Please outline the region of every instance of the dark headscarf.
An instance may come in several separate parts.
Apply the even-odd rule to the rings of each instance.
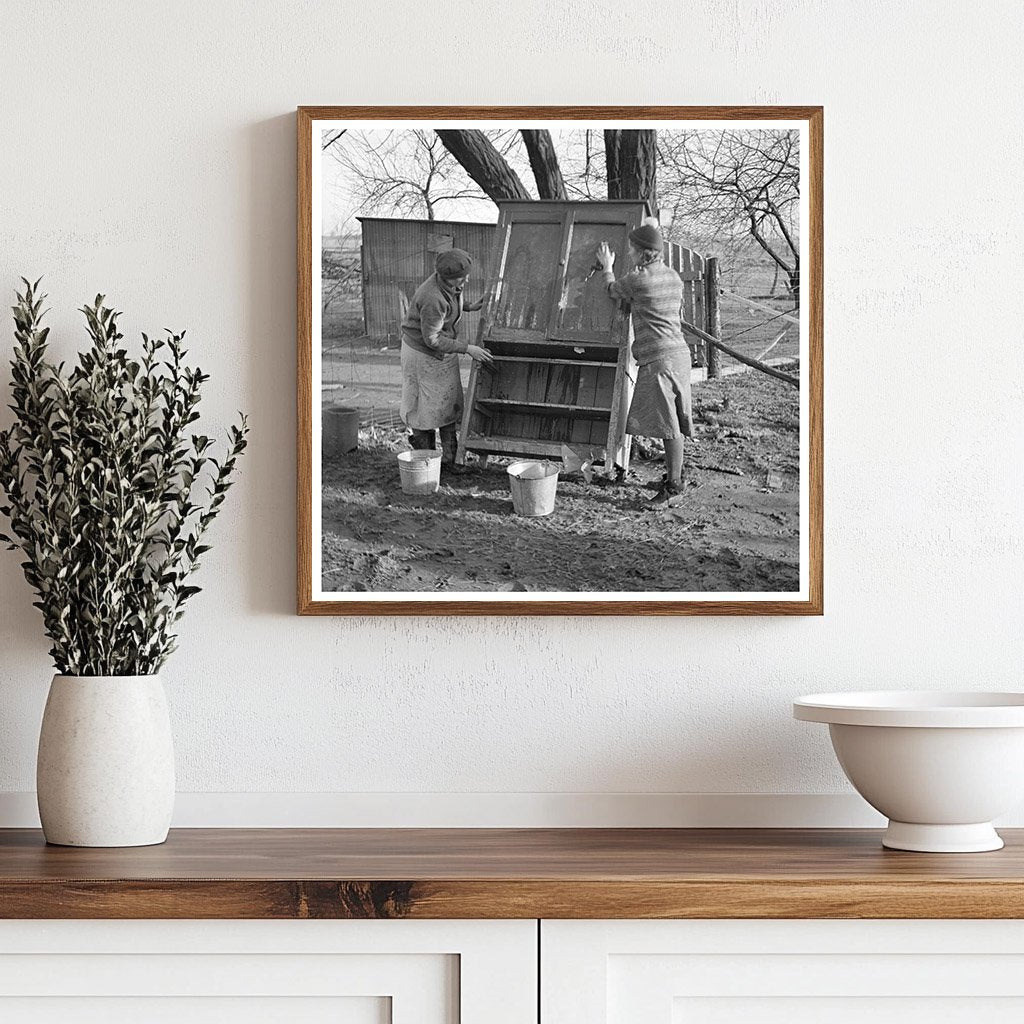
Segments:
[[[466,251],[456,248],[440,253],[436,256],[435,269],[438,275],[445,280],[459,279],[467,274],[473,262],[472,258]]]
[[[656,225],[649,223],[643,223],[629,233],[629,240],[639,248],[647,250],[654,250],[660,253],[663,249],[664,243],[662,234]]]

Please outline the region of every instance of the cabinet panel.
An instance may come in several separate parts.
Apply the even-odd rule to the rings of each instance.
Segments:
[[[619,313],[617,305],[609,296],[603,275],[595,269],[597,252],[602,242],[606,242],[616,257],[615,266],[620,277],[626,272],[628,226],[623,224],[599,224],[583,222],[578,215],[570,220],[570,233],[565,276],[553,332],[559,336],[588,338],[599,340],[607,338]]]
[[[757,1019],[758,1024],[879,1021],[883,1024],[927,1024],[987,1019],[995,1021],[1024,1020],[1024,923],[1004,921],[729,921],[573,922],[552,921],[542,923],[542,1021],[560,1024],[742,1024]]]
[[[86,921],[40,922],[0,921],[0,1021],[66,1021],[239,1022],[287,1021],[302,1024],[452,1024],[479,1021],[489,1024],[535,1024],[537,980],[536,921],[326,921],[194,922]]]
[[[728,998],[675,1000],[669,1019],[675,1024],[736,1024],[740,1022],[762,1024],[865,1024],[978,1024],[1018,1024],[1024,1017],[1021,1000],[977,997],[918,998],[895,997],[886,999],[852,996],[828,998]]]
[[[77,997],[12,997],[0,1001],[5,1021],[42,1024],[157,1024],[281,1024],[285,1021],[289,1024],[392,1024],[391,999],[349,997],[341,998],[298,997],[286,998],[208,997]]]

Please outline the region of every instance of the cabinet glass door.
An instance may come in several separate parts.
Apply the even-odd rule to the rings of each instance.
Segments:
[[[559,260],[563,228],[561,217],[556,214],[556,219],[543,222],[517,221],[507,228],[508,237],[498,271],[502,282],[492,320],[492,327],[501,330],[544,332],[550,322],[559,280]]]
[[[566,243],[565,270],[561,283],[561,290],[551,328],[551,337],[568,340],[608,341],[620,314],[617,303],[608,296],[604,277],[595,265],[600,244],[607,243],[616,257],[614,269],[618,277],[628,271],[628,225],[621,223],[601,223],[589,219],[586,211],[570,216]]]

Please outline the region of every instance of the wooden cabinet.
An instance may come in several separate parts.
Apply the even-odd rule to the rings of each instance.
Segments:
[[[486,829],[210,830],[174,830],[165,846],[112,850],[47,847],[36,830],[0,830],[0,1023],[267,1024],[539,1024],[573,1024],[968,1024],[1024,1021],[1024,831],[1005,831],[1006,848],[996,854],[946,855],[885,852],[875,830]]]
[[[605,242],[616,255],[616,274],[628,271],[628,234],[649,213],[645,203],[637,201],[603,202],[501,202],[490,279],[479,340],[494,356],[493,366],[474,365],[469,382],[459,458],[463,461],[468,450],[481,454],[528,455],[560,458],[563,442],[607,454],[610,460],[627,469],[630,443],[624,428],[636,372],[629,346],[629,317],[608,295],[603,276],[594,269],[598,247]]]
[[[136,1024],[455,1024],[478,1021],[482,1024],[537,1024],[537,927],[535,921],[240,921],[65,921],[53,922],[1,921],[0,926],[0,1020],[14,1024]]]
[[[1010,1024],[1024,1020],[1024,922],[974,921],[544,921],[541,933],[541,1021],[562,1024],[741,1024],[864,1024],[977,1024]]]

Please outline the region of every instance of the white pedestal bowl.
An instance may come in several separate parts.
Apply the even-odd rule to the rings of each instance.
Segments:
[[[1024,800],[1024,693],[996,692],[876,691],[808,695],[794,702],[795,719],[828,724],[835,753],[848,779],[868,803],[890,819],[881,844],[892,849],[948,853],[993,851],[1004,846],[991,821]]]

